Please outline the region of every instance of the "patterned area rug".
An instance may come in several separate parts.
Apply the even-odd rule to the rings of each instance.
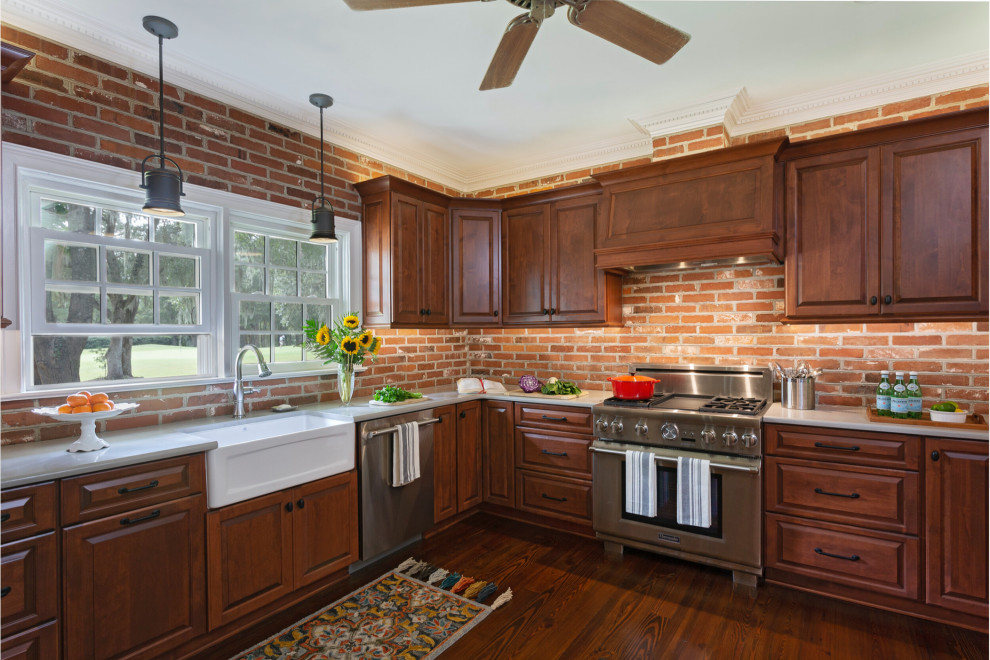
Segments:
[[[489,605],[484,603],[497,592],[497,584],[466,577],[411,558],[385,575],[277,634],[255,647],[236,656],[232,660],[289,659],[294,660],[334,658],[343,660],[380,659],[422,660],[436,657],[513,595],[509,588]]]

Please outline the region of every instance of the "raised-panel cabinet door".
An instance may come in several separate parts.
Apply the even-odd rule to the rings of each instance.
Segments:
[[[500,211],[459,209],[451,211],[451,231],[452,277],[451,284],[452,306],[452,321],[456,324],[499,324],[500,294]]]
[[[879,310],[880,296],[878,276],[879,202],[877,198],[879,158],[876,147],[804,158],[786,163],[786,220],[787,224],[786,295],[786,315],[788,319],[842,317],[876,314]]]
[[[311,482],[294,488],[292,492],[294,508],[291,514],[293,534],[294,578],[294,588],[297,589],[342,569],[357,560],[359,551],[358,516],[357,471],[352,471]]]
[[[55,531],[0,546],[0,583],[2,587],[2,599],[0,603],[1,622],[0,633],[6,637],[42,623],[57,616],[59,607],[58,598],[57,570],[58,562]]]
[[[422,289],[422,307],[426,313],[421,321],[428,325],[440,324],[445,325],[450,323],[449,302],[449,223],[447,210],[440,206],[424,203],[422,207],[420,256],[421,260],[420,277]]]
[[[927,577],[926,602],[949,609],[986,618],[988,614],[988,513],[988,452],[986,442],[927,438],[925,444],[927,454],[926,477],[926,533]]]
[[[482,499],[482,430],[481,401],[473,401],[457,405],[457,455],[458,459],[457,470],[457,511],[462,512],[481,503]]]
[[[420,267],[422,256],[420,241],[420,216],[422,212],[422,202],[395,193],[392,197],[391,219],[392,322],[399,324],[419,324],[424,322],[424,316],[420,313],[423,308],[421,297]]]
[[[204,526],[205,496],[196,495],[182,499],[154,505],[66,528],[63,532],[63,583],[65,640],[64,657],[68,659],[142,658],[155,657],[206,631],[204,568]]]
[[[482,405],[483,425],[483,496],[484,502],[510,507],[515,507],[514,478],[513,404],[509,402],[493,401],[484,401]]]
[[[459,459],[457,455],[457,426],[455,420],[455,409],[452,405],[434,409],[433,414],[440,420],[433,427],[434,493],[434,522],[437,523],[457,513],[457,474]]]
[[[363,310],[364,322],[369,325],[382,325],[391,323],[391,247],[388,199],[386,194],[380,193],[365,199],[362,208],[363,257],[364,281],[364,305]]]
[[[605,272],[595,268],[594,250],[595,246],[595,225],[598,213],[600,194],[554,203],[551,210],[550,245],[551,318],[556,323],[605,321]]]
[[[503,214],[502,227],[502,268],[503,324],[547,323],[550,319],[549,224],[550,204],[540,205],[509,210]]]
[[[890,302],[883,307],[884,314],[986,314],[988,307],[988,247],[987,170],[986,129],[971,130],[908,140],[884,146],[882,150],[882,196],[883,273],[881,288],[883,302],[890,296]]]
[[[0,644],[0,660],[54,660],[59,658],[58,625],[56,621],[51,622],[15,635],[5,636]]]

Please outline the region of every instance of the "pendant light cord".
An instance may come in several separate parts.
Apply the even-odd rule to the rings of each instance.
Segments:
[[[324,135],[323,118],[324,108],[320,106],[320,158],[321,168],[320,172],[321,194],[322,203],[326,205],[326,199],[324,193]]]
[[[160,134],[160,167],[165,168],[165,159],[164,155],[165,151],[164,126],[164,92],[163,69],[163,36],[158,34],[159,48],[159,112]]]

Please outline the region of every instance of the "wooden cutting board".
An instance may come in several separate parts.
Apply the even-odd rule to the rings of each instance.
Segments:
[[[508,395],[560,400],[573,399],[588,395],[588,392],[584,391],[578,394],[566,395],[556,395],[544,394],[538,391],[530,393],[524,392],[521,389],[517,390],[510,390],[505,393]]]
[[[976,414],[971,414],[966,417],[966,421],[962,423],[932,421],[928,411],[923,411],[923,418],[910,418],[906,419],[881,416],[877,414],[876,408],[868,407],[868,419],[873,422],[916,425],[947,428],[955,428],[977,430],[988,430],[988,425],[986,420],[982,415]]]

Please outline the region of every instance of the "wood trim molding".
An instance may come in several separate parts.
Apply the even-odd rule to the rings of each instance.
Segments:
[[[0,60],[2,60],[2,67],[0,67],[0,81],[4,84],[11,82],[17,75],[30,61],[36,54],[4,42],[0,42]]]

